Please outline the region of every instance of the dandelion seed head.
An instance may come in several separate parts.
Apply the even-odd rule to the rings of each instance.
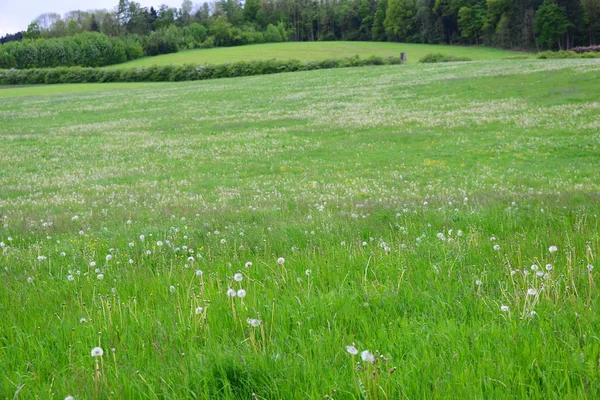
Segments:
[[[365,350],[361,352],[361,359],[366,362],[373,363],[374,363],[375,359],[375,357],[369,350]]]
[[[233,278],[236,282],[241,282],[243,279],[243,275],[240,273],[236,273]]]
[[[529,288],[527,292],[528,295],[533,296],[534,296],[538,293],[537,289],[533,288]]]
[[[227,295],[230,297],[235,297],[237,294],[235,290],[231,288],[227,290]]]
[[[96,347],[91,350],[91,356],[96,357],[102,357],[104,353],[103,349],[100,347]]]
[[[196,313],[197,315],[202,313],[203,309],[203,308],[199,306],[200,307],[196,307],[195,311],[195,315]]]
[[[196,270],[195,273],[195,275],[199,277],[203,275],[203,271],[201,270]]]
[[[252,266],[253,265],[252,262],[249,261],[245,263],[245,267],[248,268]]]
[[[237,296],[241,298],[244,298],[246,295],[246,291],[243,289],[239,289],[237,292]]]
[[[283,257],[279,257],[277,260],[277,262],[279,265],[283,265],[285,263],[285,259]]]
[[[345,346],[345,348],[348,353],[353,355],[357,355],[359,352],[356,348],[356,347],[352,345],[349,345]]]
[[[495,245],[494,244],[493,249],[496,251],[500,250],[500,245]]]
[[[549,248],[549,252],[552,253],[556,252],[558,249],[558,247],[556,246],[550,246]]]
[[[509,312],[510,310],[509,306],[504,305],[503,304],[500,308],[502,312]]]

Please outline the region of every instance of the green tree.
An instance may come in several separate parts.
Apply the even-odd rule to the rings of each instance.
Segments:
[[[405,41],[410,31],[412,30],[415,19],[416,11],[414,2],[411,0],[388,0],[388,5],[384,25],[386,34],[389,41]]]
[[[377,11],[375,13],[374,17],[374,21],[372,29],[372,39],[375,41],[386,41],[386,31],[385,27],[384,22],[386,18],[386,14],[388,2],[387,0],[379,0],[378,5]]]
[[[257,15],[260,9],[261,9],[259,0],[246,0],[243,8],[243,12],[244,20],[250,22],[257,22]]]
[[[556,43],[561,51],[564,47],[564,36],[571,24],[567,18],[565,9],[557,4],[555,0],[544,0],[544,2],[537,12],[534,24],[534,29],[536,36],[536,41],[539,47],[543,49],[549,49]]]
[[[26,39],[37,39],[41,38],[42,34],[41,33],[41,29],[38,23],[39,22],[33,22],[29,24],[29,25],[26,32],[22,36]]]
[[[582,0],[581,4],[583,8],[584,14],[584,23],[586,34],[588,40],[588,44],[592,45],[596,43],[596,39],[600,36],[600,0]]]
[[[461,33],[461,36],[475,42],[478,45],[480,41],[480,37],[484,23],[483,11],[481,5],[476,5],[473,7],[464,6],[459,9],[458,16],[458,22]]]

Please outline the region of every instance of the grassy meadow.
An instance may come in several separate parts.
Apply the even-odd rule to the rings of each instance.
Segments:
[[[408,63],[416,63],[424,56],[430,53],[439,53],[459,57],[468,57],[474,60],[493,60],[524,55],[520,53],[488,47],[466,47],[443,45],[431,45],[383,42],[347,42],[297,42],[275,43],[183,51],[176,53],[142,58],[125,63],[113,65],[105,68],[127,68],[148,67],[153,65],[204,64],[219,64],[231,62],[274,59],[281,60],[295,59],[301,61],[310,61],[337,58],[351,57],[358,55],[362,58],[367,58],[371,56],[390,57],[399,57],[401,52],[407,53]]]
[[[0,392],[1,399],[184,399],[508,399],[577,399],[600,398],[600,116],[600,60],[503,60],[440,64],[350,68],[184,83],[96,85],[64,85],[0,90]]]

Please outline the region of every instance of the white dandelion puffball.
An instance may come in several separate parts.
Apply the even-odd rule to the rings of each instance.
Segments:
[[[63,400],[75,400],[75,398],[73,396],[69,395]]]
[[[239,289],[237,292],[237,296],[241,298],[244,298],[246,295],[246,291],[243,289]]]
[[[91,261],[89,264],[90,267],[94,267],[96,266],[96,262],[95,261]]]
[[[277,260],[277,262],[279,265],[283,265],[285,263],[285,259],[283,257],[279,257]]]
[[[500,246],[499,245],[495,245],[494,244],[493,249],[497,251],[500,250]]]
[[[309,269],[308,268],[305,272],[306,275],[309,276],[311,275],[312,271]]]
[[[531,296],[535,296],[537,293],[537,289],[533,288],[529,288],[527,292],[527,294]]]
[[[67,278],[69,281],[73,281],[75,279],[73,275],[68,275]]]
[[[202,313],[203,309],[202,307],[197,307],[195,310],[195,314],[197,314],[197,315]]]
[[[551,271],[553,268],[552,264],[546,264],[546,266],[545,267],[547,271]]]
[[[230,288],[230,289],[227,290],[227,295],[230,297],[234,297],[236,296],[236,292],[235,290]]]
[[[375,361],[375,357],[369,350],[365,350],[361,352],[361,356],[362,360],[366,362],[372,363]]]
[[[97,277],[98,280],[102,280],[104,279],[104,275],[102,274],[98,274]]]
[[[34,281],[32,277],[28,277],[27,280],[28,283],[32,284]]]
[[[247,323],[253,327],[258,327],[263,322],[260,320],[256,319],[252,319],[248,318],[247,321]]]
[[[345,346],[346,351],[351,354],[353,355],[357,355],[358,353],[358,351],[355,346],[351,345],[347,345],[349,346]]]
[[[552,253],[556,252],[558,250],[557,246],[550,246],[549,248],[549,252]]]
[[[248,268],[252,266],[253,264],[253,263],[249,261],[245,263],[245,267]]]
[[[591,273],[593,271],[594,267],[593,265],[589,264],[588,263],[587,268],[588,272]]]
[[[174,285],[173,287],[172,284],[169,288],[169,291],[172,293],[174,293],[176,289]]]
[[[140,235],[139,237],[140,241],[144,241],[145,240],[145,236],[144,235]]]
[[[501,311],[504,312],[509,312],[510,310],[509,306],[503,305],[501,307]]]
[[[476,280],[475,282],[477,286],[481,286],[482,285],[482,281],[480,280]]]
[[[157,241],[156,245],[160,247],[161,246],[163,246],[163,242],[161,241]]]
[[[203,275],[203,271],[201,270],[196,270],[195,275],[199,277]]]
[[[532,266],[530,267],[532,271],[537,271],[539,268],[539,266],[535,264],[532,264],[534,265],[530,265]]]
[[[91,350],[91,356],[95,357],[99,357],[103,356],[104,352],[102,348],[100,347],[96,347]]]
[[[237,282],[241,282],[243,279],[243,275],[240,273],[236,273],[233,278]]]
[[[225,240],[224,238],[220,240],[220,242],[221,244],[225,244],[226,242],[226,238]]]
[[[108,254],[109,255],[106,255],[105,259],[107,260],[105,261],[110,261],[112,259],[112,255]]]

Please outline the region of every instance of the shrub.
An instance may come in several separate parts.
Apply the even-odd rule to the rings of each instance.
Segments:
[[[20,70],[12,69],[0,70],[0,85],[35,84],[117,82],[156,82],[201,80],[247,76],[309,70],[365,66],[372,65],[390,65],[400,63],[397,57],[384,58],[375,56],[365,59],[356,56],[347,58],[302,62],[295,60],[287,60],[245,61],[215,65],[172,65],[156,66],[133,69],[113,69],[70,67],[64,67]]]
[[[446,55],[439,53],[431,53],[426,55],[420,59],[419,63],[434,63],[449,62],[472,61],[469,57],[458,57]]]
[[[574,59],[589,58],[600,58],[600,52],[585,52],[577,53],[573,51],[566,51],[546,51],[538,54],[538,59],[571,59],[576,58]]]

